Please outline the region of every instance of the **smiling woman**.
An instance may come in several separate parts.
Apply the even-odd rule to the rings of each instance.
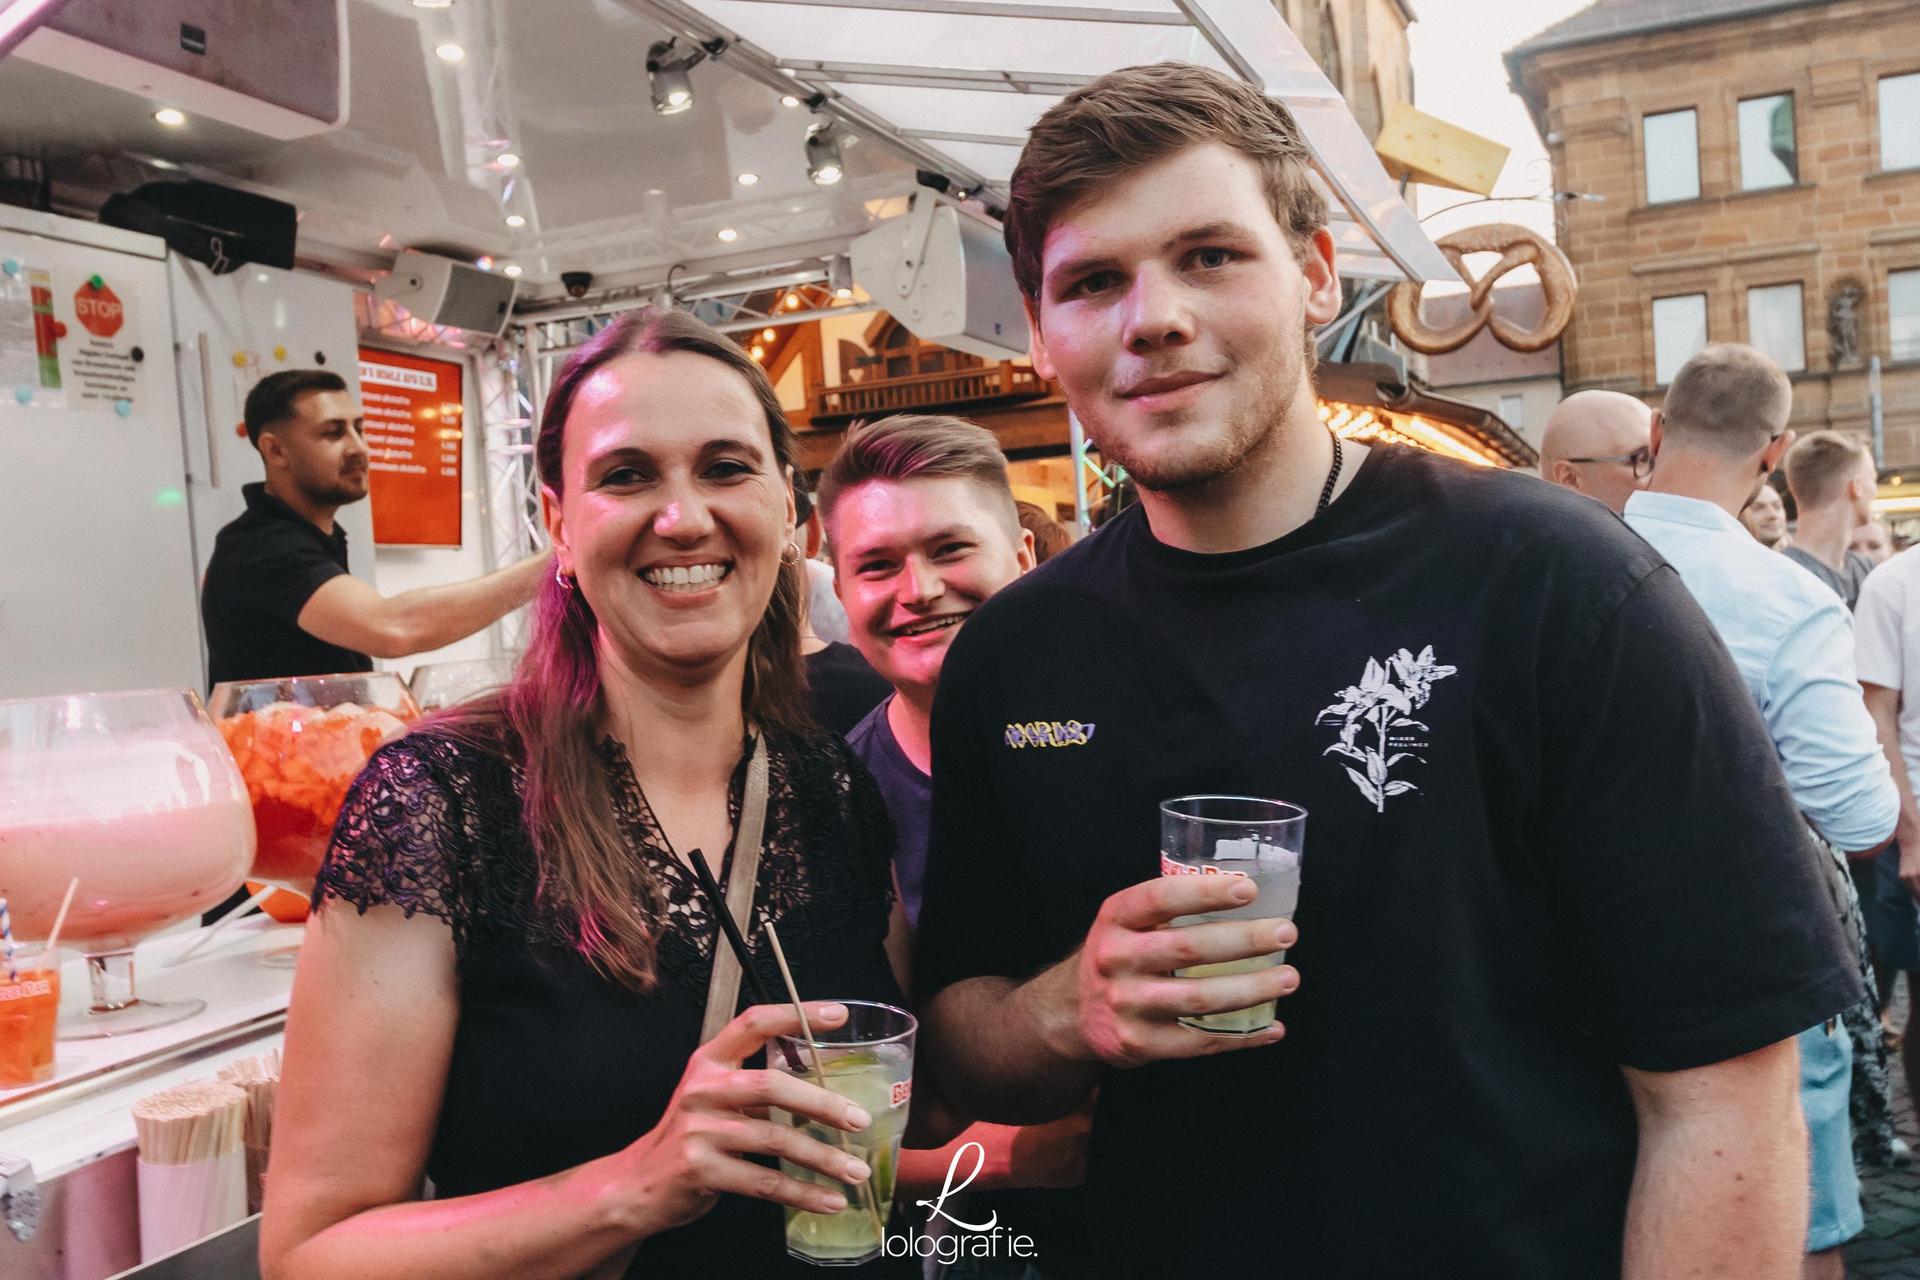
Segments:
[[[576,354],[556,380],[535,446],[557,566],[537,600],[534,641],[508,689],[427,723],[377,755],[353,787],[321,878],[291,1016],[262,1256],[267,1276],[777,1276],[804,1272],[783,1250],[781,1205],[830,1214],[879,1181],[847,1148],[764,1118],[767,1105],[850,1132],[900,1121],[865,1114],[802,1078],[742,1066],[799,1022],[784,1006],[740,1013],[716,955],[716,908],[678,851],[703,850],[722,881],[752,888],[745,929],[754,972],[780,987],[762,931],[774,921],[803,996],[901,1002],[885,948],[892,925],[891,831],[872,783],[839,739],[811,727],[799,651],[800,567],[782,557],[792,538],[791,435],[763,371],[726,339],[685,314],[645,312],[622,318]],[[815,1028],[839,1026],[843,1007],[810,1005]],[[773,1155],[826,1181],[803,1181],[767,1167]],[[439,1198],[414,1202],[424,1175]]]

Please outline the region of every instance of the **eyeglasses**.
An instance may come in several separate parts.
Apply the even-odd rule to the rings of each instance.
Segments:
[[[1635,478],[1646,478],[1653,470],[1653,456],[1649,446],[1643,446],[1629,453],[1616,455],[1605,455],[1585,457],[1570,457],[1562,460],[1571,463],[1616,463],[1629,465]]]

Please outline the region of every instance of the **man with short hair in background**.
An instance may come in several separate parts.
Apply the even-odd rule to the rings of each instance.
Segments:
[[[1793,563],[1758,546],[1737,519],[1794,439],[1786,424],[1792,401],[1791,383],[1775,362],[1750,346],[1728,343],[1707,346],[1675,374],[1651,428],[1656,468],[1647,490],[1628,499],[1625,521],[1675,567],[1726,645],[1760,710],[1799,808],[1833,847],[1850,857],[1868,858],[1886,845],[1899,816],[1899,800],[1855,679],[1852,635],[1846,610],[1827,587]],[[1864,1001],[1845,1030],[1828,1023],[1811,1025],[1799,1035],[1802,1107],[1810,1135],[1812,1205],[1804,1275],[1840,1280],[1846,1270],[1841,1246],[1864,1226],[1850,1121],[1854,1025],[1878,1041],[1877,1012]],[[1822,850],[1816,856],[1830,860],[1829,886],[1853,933],[1857,919],[1846,863]]]
[[[1648,435],[1651,410],[1639,399],[1616,391],[1595,389],[1577,392],[1561,401],[1550,413],[1543,431],[1540,453],[1540,474],[1549,481],[1598,500],[1619,515],[1631,494],[1645,487],[1653,465]]]
[[[820,478],[817,501],[852,642],[895,691],[845,736],[878,784],[898,829],[896,869],[902,904],[911,926],[919,924],[932,793],[931,712],[947,651],[975,608],[1034,566],[1033,537],[1018,521],[1004,455],[990,430],[944,415],[900,415],[853,427]],[[967,1222],[994,1220],[1001,1242],[1026,1234],[1036,1246],[1030,1265],[1002,1250],[994,1257],[963,1256],[944,1272],[953,1280],[1050,1280],[1093,1276],[1081,1197],[1071,1189],[1081,1183],[1088,1118],[1083,1114],[1037,1127],[973,1124],[952,1143],[936,1151],[902,1151],[901,1183],[937,1191],[963,1145],[980,1143],[980,1175],[971,1183],[964,1211],[949,1205],[948,1215]]]
[[[388,598],[348,572],[347,534],[333,520],[340,507],[368,497],[370,461],[360,412],[343,378],[327,369],[279,371],[262,379],[245,398],[244,425],[265,466],[265,480],[242,487],[248,510],[220,530],[203,581],[201,606],[207,641],[211,683],[372,670],[372,658],[397,658],[436,649],[475,633],[529,600],[552,559],[548,550],[470,581],[421,588]]]
[[[1857,600],[1862,582],[1875,565],[1865,556],[1849,549],[1854,530],[1872,518],[1871,505],[1877,490],[1877,470],[1870,452],[1856,439],[1834,430],[1809,432],[1787,452],[1784,470],[1798,512],[1792,545],[1783,552],[1830,587],[1852,610]]]
[[[1856,527],[1850,538],[1849,551],[1864,556],[1876,567],[1886,562],[1894,553],[1890,531],[1884,522],[1876,518],[1868,521]]]
[[[1872,900],[1866,903],[1884,1002],[1890,1005],[1897,974],[1906,973],[1909,1004],[1909,1018],[1902,1032],[1901,1062],[1912,1096],[1920,1097],[1920,984],[1920,920],[1915,900],[1920,897],[1920,809],[1915,806],[1915,792],[1920,789],[1920,548],[1895,554],[1865,578],[1855,611],[1856,662],[1867,705],[1902,796],[1902,817],[1895,845],[1877,858]],[[1862,886],[1863,901],[1870,887]]]
[[[1787,522],[1784,502],[1778,489],[1769,481],[1758,488],[1753,498],[1739,514],[1738,520],[1762,546],[1776,550],[1784,549],[1787,544]]]

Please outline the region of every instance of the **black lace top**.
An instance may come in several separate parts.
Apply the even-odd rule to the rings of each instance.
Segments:
[[[655,870],[669,923],[657,948],[660,980],[651,992],[636,993],[602,978],[578,955],[569,924],[537,899],[535,857],[521,818],[518,762],[427,731],[410,735],[378,751],[351,789],[315,889],[316,907],[334,898],[361,909],[385,903],[445,921],[453,932],[461,1009],[427,1173],[440,1197],[457,1197],[539,1178],[622,1149],[657,1123],[697,1042],[717,928],[696,881],[669,852],[616,741],[600,751],[616,814],[634,852]],[[837,737],[771,734],[769,803],[750,942],[756,968],[775,992],[783,985],[758,921],[774,918],[803,998],[901,999],[882,949],[891,907],[891,828],[875,786]],[[785,1255],[782,1210],[770,1203],[727,1196],[697,1222],[645,1242],[628,1276],[749,1277],[813,1275],[813,1269]],[[746,768],[744,753],[731,790],[737,816]]]

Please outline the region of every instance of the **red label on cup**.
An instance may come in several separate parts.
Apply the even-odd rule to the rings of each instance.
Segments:
[[[1208,875],[1247,878],[1247,872],[1225,868],[1213,864],[1193,865],[1178,863],[1162,851],[1161,858],[1161,872],[1162,876],[1179,875]]]
[[[40,979],[27,979],[12,983],[0,984],[0,1002],[52,995],[53,985],[50,979]]]
[[[893,1083],[891,1087],[890,1107],[898,1107],[903,1105],[909,1100],[911,1093],[911,1079]]]

